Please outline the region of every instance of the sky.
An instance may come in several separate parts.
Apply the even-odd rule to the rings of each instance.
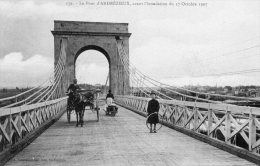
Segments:
[[[83,84],[86,83],[94,85],[97,84],[105,85],[109,71],[109,65],[108,61],[102,53],[98,51],[93,50],[89,50],[80,54],[76,62],[76,77],[79,83]]]
[[[130,62],[143,73],[159,81],[177,86],[192,85],[199,85],[222,86],[229,85],[233,86],[242,85],[260,85],[260,15],[260,0],[198,0],[188,1],[170,0],[166,1],[148,0],[125,0],[119,2],[128,2],[132,5],[97,5],[97,0],[78,1],[66,0],[48,0],[44,1],[36,0],[0,0],[0,7],[0,87],[11,87],[34,86],[46,80],[53,73],[54,49],[54,41],[51,31],[54,25],[54,20],[109,22],[118,22],[129,23],[130,41]],[[104,84],[107,76],[108,65],[104,55],[96,51],[86,51],[79,56],[76,70],[76,74],[80,82]],[[174,4],[165,6],[155,5],[145,5],[145,2],[162,2]],[[83,77],[92,73],[93,79]],[[79,5],[75,2],[84,2],[89,4]],[[135,2],[143,3],[143,5],[134,5]],[[190,2],[198,4],[190,7]],[[225,75],[228,73],[241,73],[239,74]],[[199,3],[204,3],[204,6],[199,6]]]

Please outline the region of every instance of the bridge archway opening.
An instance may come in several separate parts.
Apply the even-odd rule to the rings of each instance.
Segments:
[[[104,88],[103,86],[106,83],[109,72],[110,60],[105,51],[98,47],[93,46],[89,46],[79,51],[75,57],[75,75],[77,79],[79,84],[88,84],[83,88],[88,88],[88,85],[101,86]],[[106,86],[109,86],[110,84],[111,83],[107,82]]]

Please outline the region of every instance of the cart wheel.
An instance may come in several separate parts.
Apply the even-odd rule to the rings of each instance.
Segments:
[[[97,110],[97,121],[99,121],[99,107]]]
[[[149,130],[150,130],[150,125],[149,127],[148,119],[154,115],[154,114],[158,114],[159,122],[157,126],[156,124],[156,131],[160,130],[162,127],[162,122],[161,124],[162,120],[162,116],[156,112],[155,112],[151,114],[147,117],[146,121],[146,125]]]
[[[71,112],[68,108],[67,113],[67,118],[69,124],[70,122],[70,114]]]

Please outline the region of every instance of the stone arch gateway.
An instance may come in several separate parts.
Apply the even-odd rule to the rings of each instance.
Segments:
[[[128,32],[128,23],[117,23],[95,22],[89,22],[67,21],[60,21],[56,20],[58,21],[54,21],[54,29],[52,33],[54,37],[54,62],[56,66],[59,57],[61,53],[66,54],[65,72],[62,78],[60,85],[65,90],[75,77],[75,63],[78,57],[83,51],[90,50],[95,50],[100,52],[104,54],[108,61],[109,65],[109,84],[110,88],[114,94],[123,95],[129,94],[130,91],[129,78],[119,57],[117,45],[118,40],[122,41],[124,49],[127,55],[126,59],[129,60],[129,38],[132,34]]]

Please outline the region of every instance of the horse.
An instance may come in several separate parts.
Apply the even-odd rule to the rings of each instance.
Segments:
[[[83,122],[83,120],[85,108],[87,100],[85,96],[80,93],[79,93],[75,95],[74,104],[76,114],[76,118],[77,122],[76,121],[76,126],[77,128],[80,123],[81,127],[83,127],[84,120]]]

